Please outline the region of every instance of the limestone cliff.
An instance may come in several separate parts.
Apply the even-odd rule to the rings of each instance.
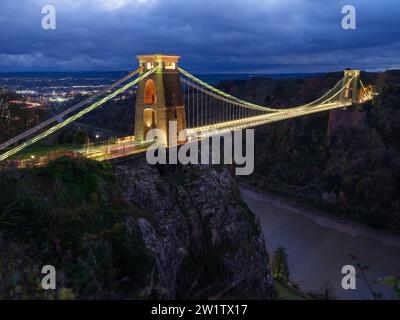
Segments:
[[[138,206],[148,212],[148,216],[139,218],[138,222],[145,244],[154,254],[158,268],[159,290],[165,298],[195,298],[199,297],[230,298],[254,298],[259,299],[272,298],[274,294],[273,280],[268,267],[268,256],[265,246],[264,238],[257,220],[241,199],[240,194],[228,170],[224,167],[198,166],[149,166],[144,159],[136,159],[132,161],[121,161],[113,165],[115,175],[125,200]]]

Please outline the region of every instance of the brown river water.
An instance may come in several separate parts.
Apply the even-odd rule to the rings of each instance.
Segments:
[[[259,219],[266,241],[267,248],[270,255],[279,246],[285,247],[287,251],[291,280],[299,284],[300,288],[307,291],[319,291],[327,282],[338,299],[372,299],[371,292],[358,270],[355,290],[344,290],[341,285],[342,277],[341,270],[344,265],[357,265],[355,261],[351,259],[349,255],[354,255],[361,264],[371,267],[365,273],[366,277],[374,292],[379,292],[387,299],[393,298],[393,291],[385,286],[374,283],[378,279],[389,275],[400,276],[400,237],[382,234],[365,227],[342,222],[305,209],[300,209],[293,205],[261,192],[242,185],[241,190],[243,199]]]

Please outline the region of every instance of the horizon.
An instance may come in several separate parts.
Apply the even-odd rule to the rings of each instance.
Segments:
[[[310,72],[305,71],[303,72],[278,72],[274,73],[252,72],[244,72],[238,73],[220,72],[198,73],[195,75],[287,75],[308,74],[313,75],[318,74],[339,73],[345,71],[343,70],[320,71]],[[92,70],[70,71],[66,70],[56,71],[47,70],[29,71],[23,71],[25,70],[17,71],[0,71],[0,75],[5,74],[22,74],[27,73],[36,74],[51,73],[55,74],[60,73],[70,73],[74,74],[83,73],[123,73],[132,71],[127,69],[128,70]],[[365,70],[361,69],[362,72],[373,73],[381,73],[389,71],[400,71],[400,67],[398,68],[387,69],[371,70]],[[351,69],[354,70],[360,70],[358,69]]]

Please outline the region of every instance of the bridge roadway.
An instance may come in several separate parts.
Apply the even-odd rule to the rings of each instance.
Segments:
[[[127,141],[129,142],[125,142],[110,144],[106,143],[88,147],[83,147],[73,151],[90,159],[99,161],[103,161],[117,158],[139,153],[145,152],[149,146],[153,143],[153,141],[140,143],[132,141]]]
[[[248,128],[279,121],[325,111],[349,107],[352,105],[351,101],[344,103],[328,103],[311,107],[299,107],[285,110],[281,112],[277,112],[248,118],[213,124],[211,125],[187,129],[187,135],[197,139],[208,136],[221,134],[236,130]],[[154,142],[150,141],[140,144],[133,141],[129,141],[127,142],[108,145],[104,144],[93,146],[88,149],[82,148],[75,151],[91,159],[102,161],[144,152],[148,149],[146,148]]]
[[[187,135],[196,140],[210,136],[222,134],[236,130],[249,128],[283,120],[320,112],[348,107],[352,106],[352,101],[342,103],[328,103],[311,107],[298,107],[281,111],[248,118],[224,122],[213,124],[211,125],[187,129]],[[98,144],[79,147],[81,148],[71,148],[70,150],[90,159],[100,161],[104,161],[146,152],[147,148],[155,141],[147,141],[140,143],[130,140],[130,141],[111,143],[106,142]],[[36,161],[35,166],[45,165],[46,161],[44,157],[41,161]]]
[[[342,102],[329,103],[313,106],[315,107],[299,107],[290,109],[286,109],[282,111],[241,119],[208,125],[195,128],[190,128],[186,131],[189,136],[198,137],[222,134],[230,131],[242,129],[259,126],[265,124],[298,117],[305,115],[336,109],[344,108],[352,106],[352,101]]]

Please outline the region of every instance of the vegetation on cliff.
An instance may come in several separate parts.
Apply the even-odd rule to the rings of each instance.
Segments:
[[[9,139],[14,137],[24,131],[38,124],[46,118],[47,114],[45,110],[40,108],[32,109],[27,108],[23,103],[17,103],[14,101],[23,101],[22,97],[15,93],[7,90],[0,89],[0,143],[4,142]]]
[[[398,196],[400,189],[400,71],[392,71],[379,74],[363,74],[365,83],[373,83],[380,94],[368,107],[366,125],[338,130],[331,137],[327,137],[328,113],[318,114],[277,123],[257,128],[255,135],[255,174],[249,178],[257,187],[279,193],[302,202],[316,206],[341,217],[361,222],[375,228],[390,230],[395,233],[400,233],[400,202]],[[259,102],[272,102],[276,105],[294,105],[306,102],[304,96],[311,100],[313,96],[301,94],[305,92],[314,92],[318,94],[329,88],[337,79],[337,73],[317,78],[290,80],[271,80],[255,79],[247,81],[225,82],[221,84],[224,89],[243,98]],[[253,88],[253,82],[259,86]],[[277,93],[270,96],[270,92]]]
[[[60,158],[44,168],[9,172],[2,172],[0,176],[0,229],[0,298],[81,298],[85,299],[100,298],[140,298],[146,295],[146,289],[151,280],[149,271],[155,268],[154,260],[151,254],[145,247],[132,218],[141,214],[140,210],[124,202],[115,183],[110,167],[105,164],[84,160],[73,160],[66,158]],[[52,265],[57,269],[58,291],[44,291],[41,287],[41,268],[45,265]]]

